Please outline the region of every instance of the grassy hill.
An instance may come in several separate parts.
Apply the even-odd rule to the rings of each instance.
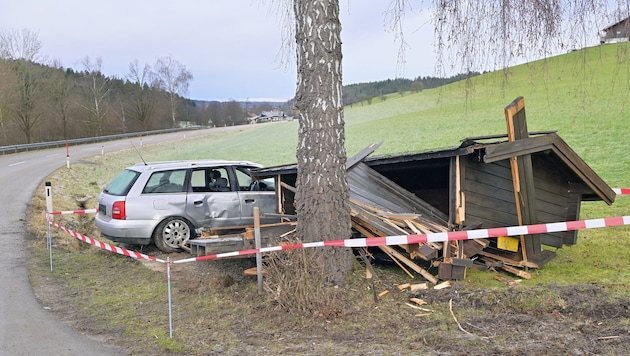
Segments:
[[[472,78],[469,82],[459,82],[440,88],[398,98],[394,95],[384,102],[350,108],[346,112],[349,153],[371,141],[385,139],[386,143],[378,152],[394,152],[419,150],[456,145],[464,137],[501,133],[506,132],[503,108],[519,95],[525,97],[529,131],[556,130],[581,155],[589,162],[608,161],[607,157],[623,145],[623,139],[630,131],[624,118],[629,115],[626,104],[630,98],[630,76],[626,43],[596,47],[522,65]],[[606,150],[591,150],[593,144],[611,146]],[[617,152],[620,160],[625,160],[622,152]]]

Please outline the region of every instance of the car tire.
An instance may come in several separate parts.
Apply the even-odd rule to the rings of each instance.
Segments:
[[[184,244],[186,244],[189,239],[194,238],[194,229],[188,220],[180,217],[169,217],[161,222],[154,231],[153,238],[154,243],[159,250],[167,253],[179,251]]]

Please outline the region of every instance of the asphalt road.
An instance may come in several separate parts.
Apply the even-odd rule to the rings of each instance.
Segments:
[[[35,298],[29,280],[25,254],[25,239],[27,206],[40,184],[50,173],[66,165],[66,148],[60,148],[5,155],[0,157],[0,342],[0,356],[37,355],[124,355],[124,351],[99,342],[97,338],[82,334],[65,325],[55,317],[54,312],[45,309]],[[100,154],[102,146],[108,152],[130,147],[130,139],[70,147],[70,163],[88,157]],[[143,145],[164,141],[184,138],[184,132],[155,136],[144,136]],[[229,130],[237,128],[223,128],[185,132],[187,139],[208,134],[214,130]]]

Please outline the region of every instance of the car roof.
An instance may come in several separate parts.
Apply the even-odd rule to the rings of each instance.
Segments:
[[[178,161],[170,161],[148,162],[137,163],[133,166],[126,168],[137,171],[159,170],[183,168],[198,167],[210,167],[231,166],[238,165],[242,166],[263,167],[260,164],[248,161],[213,160],[182,160]]]

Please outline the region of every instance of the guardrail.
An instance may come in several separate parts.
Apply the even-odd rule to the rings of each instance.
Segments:
[[[93,143],[109,141],[131,137],[146,136],[173,132],[195,130],[205,128],[202,126],[194,126],[192,127],[167,129],[119,134],[84,138],[46,142],[4,146],[0,146],[0,154],[4,155],[27,151],[52,148],[63,147],[67,145],[73,145]]]

